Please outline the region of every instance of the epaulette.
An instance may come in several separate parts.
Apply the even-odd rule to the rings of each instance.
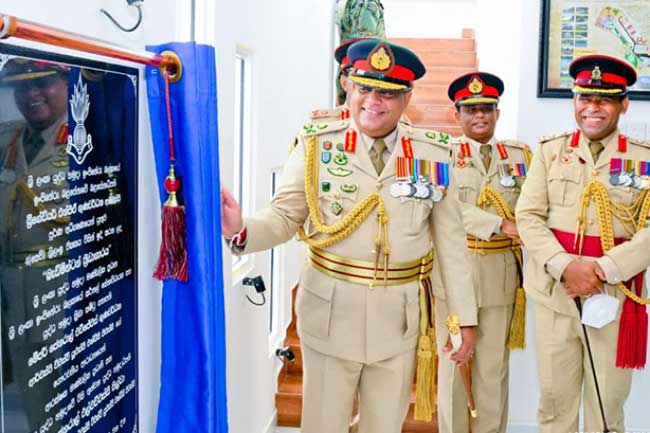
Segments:
[[[341,110],[338,106],[337,108],[327,109],[318,109],[310,111],[309,120],[316,120],[324,118],[334,118],[339,119],[340,114]]]
[[[546,136],[541,136],[538,141],[539,144],[542,144],[546,142],[555,140],[561,138],[565,138],[572,135],[574,131],[567,131],[562,133]]]
[[[13,120],[15,121],[4,122],[0,124],[0,134],[1,134],[14,131],[25,126],[26,122],[21,120]]]
[[[451,144],[452,138],[449,134],[437,131],[432,130],[428,130],[407,126],[404,128],[407,136],[415,140],[439,146],[445,149],[449,149]]]
[[[347,128],[351,123],[347,120],[342,120],[338,121],[324,123],[308,123],[303,126],[301,132],[303,135],[308,136],[319,135],[327,132],[331,132],[341,130]]]
[[[500,141],[507,146],[514,147],[514,148],[530,150],[530,146],[526,143],[522,141],[516,140],[502,140],[504,141]]]
[[[648,148],[650,148],[650,141],[645,141],[634,138],[628,136],[627,138],[629,143],[637,145]]]

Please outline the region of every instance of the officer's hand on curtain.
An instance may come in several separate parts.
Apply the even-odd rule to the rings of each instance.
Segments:
[[[243,221],[241,208],[230,192],[224,187],[221,188],[221,215],[222,235],[226,238],[231,238],[235,235],[240,232],[243,227]]]
[[[470,327],[461,327],[462,344],[458,351],[457,351],[450,356],[451,360],[456,362],[458,366],[468,363],[473,355],[476,342],[476,334],[477,326],[472,326]],[[443,349],[443,351],[449,353],[452,349],[452,344],[450,339],[448,339],[447,343]]]
[[[574,260],[567,266],[562,275],[566,292],[570,298],[574,298],[578,296],[590,296],[596,294],[601,293],[603,289],[603,281],[601,277],[605,275],[596,262],[589,262],[578,260]]]

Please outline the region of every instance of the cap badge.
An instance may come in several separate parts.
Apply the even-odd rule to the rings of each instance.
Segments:
[[[391,55],[387,51],[384,45],[380,45],[370,56],[370,64],[375,70],[380,71],[384,71],[390,68],[392,63]]]
[[[602,73],[599,67],[599,66],[596,65],[592,71],[591,74],[591,80],[599,81],[602,80]]]
[[[469,84],[468,87],[469,91],[473,94],[478,94],[482,92],[483,90],[483,83],[475,76]]]

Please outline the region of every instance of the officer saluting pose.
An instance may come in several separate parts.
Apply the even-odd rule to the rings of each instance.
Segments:
[[[625,431],[623,407],[630,390],[632,372],[629,368],[641,368],[645,363],[647,332],[647,317],[642,297],[643,271],[650,265],[648,215],[650,208],[650,148],[648,144],[623,135],[617,128],[619,117],[628,109],[627,89],[636,81],[636,73],[629,64],[600,54],[577,58],[569,68],[574,81],[574,112],[579,129],[541,140],[516,209],[519,232],[530,254],[525,280],[526,291],[535,301],[535,319],[538,368],[541,390],[538,418],[542,433],[579,431],[578,418],[582,392],[584,400],[584,431],[603,431],[603,424],[594,378],[597,378],[603,409],[611,431]],[[582,309],[582,321],[587,325],[584,333],[575,298]],[[593,355],[595,375],[588,357],[590,348]]]
[[[472,433],[505,432],[507,424],[509,356],[509,348],[523,348],[525,299],[521,283],[522,256],[517,229],[514,219],[514,210],[531,156],[526,144],[513,140],[498,140],[494,135],[500,111],[497,106],[504,89],[503,81],[495,75],[483,72],[474,72],[459,77],[450,84],[447,94],[456,106],[455,116],[463,132],[462,136],[455,139],[453,171],[459,187],[459,194],[470,259],[468,263],[474,274],[480,330],[472,363],[472,381],[477,417],[470,420]],[[439,366],[439,395],[438,416],[440,433],[465,433],[470,429],[467,402],[460,371],[442,350]],[[438,324],[438,342],[443,344],[446,333],[447,304],[439,298],[436,304],[436,320]],[[515,293],[517,293],[517,308],[515,308]],[[513,310],[517,312],[513,321]]]
[[[446,137],[434,131],[426,132],[398,123],[410,100],[412,83],[426,72],[423,65],[410,50],[387,42],[372,40],[353,43],[347,52],[351,65],[349,92],[350,119],[324,124],[308,124],[299,137],[299,142],[286,164],[282,183],[268,209],[243,221],[239,207],[227,190],[222,193],[222,232],[236,253],[249,253],[267,249],[290,239],[295,233],[309,245],[308,259],[301,276],[296,308],[304,362],[302,433],[347,433],[355,395],[360,397],[360,433],[398,433],[407,414],[417,357],[419,385],[425,391],[418,396],[420,415],[431,417],[432,356],[435,344],[429,312],[431,286],[428,282],[434,246],[442,269],[450,311],[459,317],[465,343],[453,358],[460,363],[467,362],[475,340],[476,308],[470,277],[465,268],[466,253],[457,246],[465,242],[454,182],[449,175],[449,145],[440,140]]]

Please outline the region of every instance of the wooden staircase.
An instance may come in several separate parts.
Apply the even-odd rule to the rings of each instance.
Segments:
[[[407,114],[413,125],[457,135],[461,134],[453,115],[455,109],[447,96],[448,85],[458,76],[477,70],[478,64],[476,53],[476,45],[473,31],[465,29],[460,39],[391,39],[392,42],[405,46],[417,53],[427,68],[427,74],[417,82]],[[275,399],[278,416],[278,426],[299,427],[301,419],[302,397],[302,355],[296,327],[295,309],[292,314],[292,321],[287,331],[285,346],[290,346],[296,357],[294,364],[285,363],[278,377],[278,388]],[[408,416],[403,426],[402,433],[434,433],[438,432],[436,419],[429,423],[413,421],[414,398],[413,394]],[[296,287],[292,293],[292,305],[295,305]]]
[[[275,399],[278,416],[277,420],[278,426],[289,427],[300,427],[302,403],[302,353],[296,327],[295,308],[292,308],[292,321],[287,330],[287,335],[285,341],[285,346],[290,346],[296,357],[293,363],[285,362],[278,378],[278,388]],[[408,415],[402,429],[402,433],[438,433],[436,418],[430,423],[414,421],[413,416],[415,397],[413,392]],[[297,285],[292,292],[292,305],[295,305],[295,298],[297,290]]]
[[[463,29],[461,39],[417,39],[395,38],[390,41],[409,48],[417,54],[425,65],[427,72],[424,77],[416,82],[411,101],[406,115],[414,126],[445,132],[454,135],[460,135],[461,131],[454,118],[454,107],[447,95],[447,88],[454,79],[464,74],[478,70],[478,64],[476,49],[476,43],[473,30]]]

